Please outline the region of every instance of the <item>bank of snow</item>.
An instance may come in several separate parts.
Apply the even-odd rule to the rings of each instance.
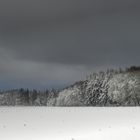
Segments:
[[[64,108],[50,107],[0,107],[0,139],[3,140],[113,140],[139,140],[140,120],[140,108],[91,108],[85,107],[87,108],[80,108],[82,107],[74,108],[69,107]]]

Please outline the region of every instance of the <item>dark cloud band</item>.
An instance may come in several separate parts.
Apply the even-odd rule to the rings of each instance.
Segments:
[[[1,66],[0,70],[0,74],[2,81],[16,81],[25,83],[30,81],[30,87],[37,79],[36,85],[48,85],[56,85],[58,84],[63,85],[79,79],[91,71],[96,70],[101,68],[126,66],[133,65],[139,65],[140,55],[139,56],[140,48],[140,42],[139,38],[140,34],[140,21],[139,17],[140,13],[140,2],[136,0],[99,0],[95,1],[91,0],[64,0],[56,1],[58,0],[38,1],[27,0],[23,1],[11,1],[0,1],[0,62]]]

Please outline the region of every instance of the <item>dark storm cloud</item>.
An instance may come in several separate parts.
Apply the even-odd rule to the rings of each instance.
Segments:
[[[1,79],[0,83],[14,80],[13,85],[25,86],[28,82],[30,86],[37,85],[41,87],[57,85],[63,85],[79,79],[91,71],[111,67],[123,67],[131,65],[139,65],[140,55],[139,56],[140,48],[140,1],[136,0],[51,0],[41,1],[25,0],[2,0],[0,3],[0,66],[1,64],[0,73]]]
[[[74,65],[94,65],[92,66],[101,65],[110,65],[114,64],[118,65],[129,64],[139,64],[139,60],[140,42],[139,38],[140,34],[140,21],[138,13],[133,13],[128,16],[125,12],[120,14],[103,15],[105,16],[87,18],[83,21],[71,21],[71,23],[67,22],[63,23],[59,26],[48,28],[50,29],[44,28],[36,28],[32,31],[33,30],[23,30],[12,32],[10,32],[3,34],[1,42],[2,46],[12,51],[17,59],[23,59],[35,61],[40,62],[58,63]]]
[[[47,24],[55,24],[52,22],[61,22],[67,20],[72,20],[76,18],[83,18],[83,16],[87,16],[92,15],[99,14],[120,12],[121,13],[123,11],[128,12],[135,11],[139,11],[140,2],[137,0],[45,0],[47,1],[41,0],[1,0],[0,3],[0,20],[1,18],[0,27],[1,29],[6,30],[11,29],[26,28],[34,26],[47,26]]]

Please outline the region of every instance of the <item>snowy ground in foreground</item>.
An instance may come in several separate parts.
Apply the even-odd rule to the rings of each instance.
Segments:
[[[55,108],[43,107],[0,107],[0,139],[5,140],[139,140],[140,122],[140,107],[132,108],[86,108],[88,107],[82,108],[59,108],[53,107]]]

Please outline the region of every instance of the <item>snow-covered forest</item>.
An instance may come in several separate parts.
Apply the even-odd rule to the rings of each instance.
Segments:
[[[103,71],[89,75],[86,80],[77,82],[74,84],[64,89],[59,91],[54,89],[52,90],[41,91],[25,89],[21,88],[22,89],[17,89],[6,91],[1,91],[0,94],[0,105],[3,106],[139,106],[140,104],[140,67],[136,67],[135,66],[128,68],[125,70],[108,70],[104,72]]]

